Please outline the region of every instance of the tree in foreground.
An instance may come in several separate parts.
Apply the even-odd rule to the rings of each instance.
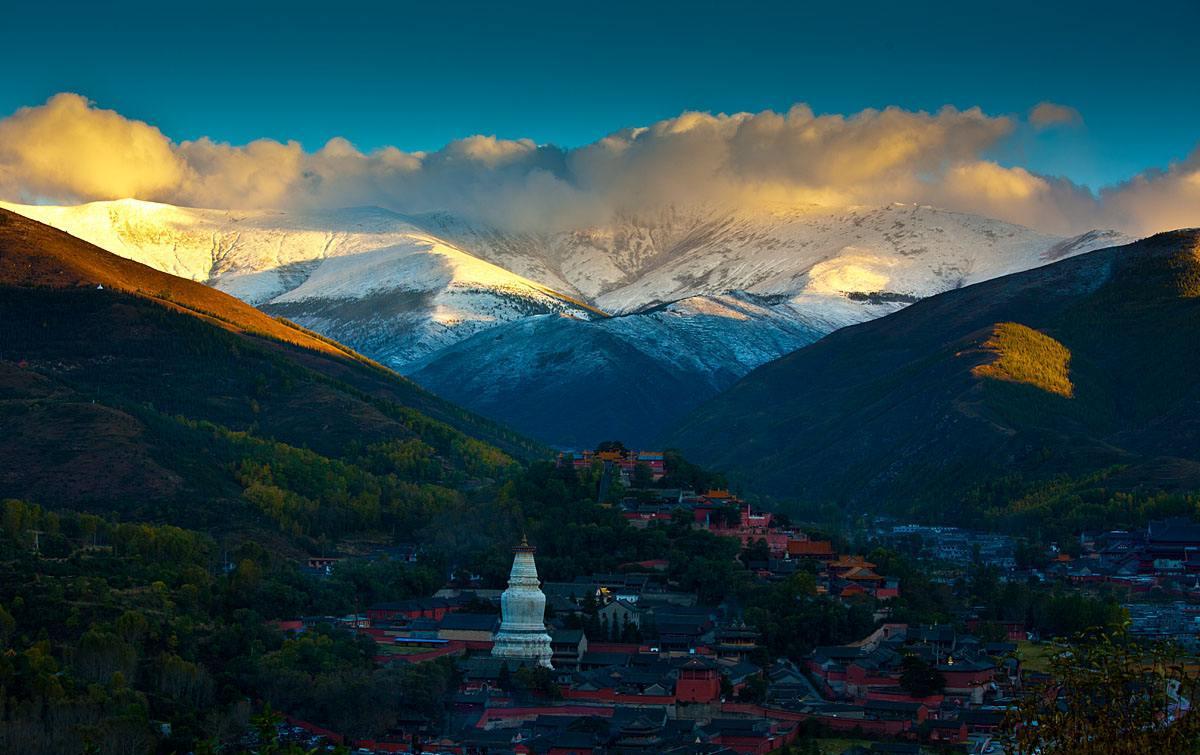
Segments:
[[[1123,630],[1113,633],[1101,632],[1085,633],[1050,657],[1048,675],[1042,680],[1028,682],[1018,701],[1007,716],[1004,737],[1005,752],[1015,755],[1140,755],[1146,753],[1200,753],[1200,720],[1194,708],[1199,690],[1196,661],[1186,661],[1178,647],[1169,644],[1139,642]]]

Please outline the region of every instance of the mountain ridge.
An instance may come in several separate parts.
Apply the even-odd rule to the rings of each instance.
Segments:
[[[757,368],[723,394],[698,408],[667,434],[666,440],[700,462],[761,484],[759,489],[794,500],[837,502],[857,508],[913,511],[963,499],[974,488],[1013,473],[1040,480],[1100,472],[1170,489],[1200,484],[1200,389],[1190,377],[1198,366],[1188,345],[1197,339],[1197,300],[1185,295],[1199,268],[1200,231],[1187,229],[1157,235],[1133,244],[1096,251],[929,298],[886,317],[837,331],[812,345]],[[996,379],[980,368],[996,356],[985,346],[1002,323],[1014,323],[1058,343],[1065,350],[1072,390],[1056,392],[1022,382]],[[1147,472],[1155,467],[1172,470],[1165,476]]]
[[[840,209],[782,205],[746,210],[700,205],[615,214],[609,224],[554,232],[510,232],[441,213],[407,216],[372,208],[304,213],[208,211],[124,200],[69,208],[15,207],[153,264],[209,283],[279,316],[348,345],[455,401],[556,445],[589,445],[610,436],[644,444],[688,409],[732,384],[749,370],[847,325],[878,317],[935,293],[1078,253],[1122,237],[1112,232],[1094,232],[1064,239],[1002,222],[916,205]],[[563,411],[583,394],[606,408],[605,430],[579,428],[585,416]],[[550,412],[523,408],[525,386],[532,386]],[[507,353],[495,355],[490,345],[503,342]],[[618,353],[637,369],[620,368]]]

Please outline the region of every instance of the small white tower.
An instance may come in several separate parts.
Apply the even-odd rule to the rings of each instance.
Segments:
[[[534,558],[534,549],[523,536],[521,545],[514,548],[515,556],[507,588],[501,596],[502,623],[494,638],[493,657],[532,662],[551,669],[552,656],[551,641],[544,624],[545,596],[541,591]]]

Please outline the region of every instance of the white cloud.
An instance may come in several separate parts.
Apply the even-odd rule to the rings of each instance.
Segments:
[[[816,115],[802,104],[785,112],[721,114],[690,112],[643,127],[625,129],[572,151],[486,135],[457,140],[434,152],[407,152],[391,147],[364,153],[342,138],[333,139],[315,152],[305,152],[298,143],[261,139],[239,147],[205,138],[176,143],[153,126],[95,106],[79,95],[60,93],[41,106],[23,109],[0,121],[0,199],[69,202],[131,197],[197,206],[302,208],[377,205],[405,212],[445,210],[503,225],[537,230],[603,221],[612,211],[686,202],[755,203],[769,200],[837,205],[918,202],[983,214],[1051,231],[1078,231],[1097,226],[1140,232],[1200,223],[1200,155],[1102,191],[1098,197],[1065,179],[1040,176],[1020,166],[1005,167],[985,158],[1017,128],[1013,118],[948,107],[931,114],[890,108],[849,115]],[[1034,127],[1074,122],[1078,114],[1064,106],[1042,103],[1029,116]]]

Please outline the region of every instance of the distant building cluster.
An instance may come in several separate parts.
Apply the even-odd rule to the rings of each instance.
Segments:
[[[973,531],[952,527],[911,524],[888,524],[885,520],[878,525],[875,534],[880,541],[918,558],[940,561],[959,566],[978,561],[1007,573],[1017,567],[1015,545],[1012,538],[1006,535]]]
[[[800,714],[819,717],[828,728],[837,731],[857,731],[883,737],[918,736],[924,741],[949,745],[984,740],[996,732],[1003,720],[1003,700],[1010,699],[1021,683],[1021,667],[1015,657],[1016,645],[1008,642],[988,643],[947,626],[913,626],[886,623],[869,636],[852,645],[817,648],[804,664],[812,680],[811,689],[800,683],[787,698],[771,691],[766,708],[777,706]],[[939,677],[943,688],[919,693],[904,685],[905,669],[916,662]]]
[[[664,454],[660,451],[640,451],[615,448],[604,450],[588,450],[560,453],[557,458],[557,463],[561,466],[569,465],[577,471],[589,470],[594,464],[611,465],[617,469],[624,483],[629,484],[633,479],[634,474],[639,466],[644,466],[655,483],[666,475]]]
[[[814,569],[819,592],[843,598],[866,595],[883,601],[899,596],[899,582],[874,572],[876,565],[852,554],[836,554],[832,541],[812,538],[800,529],[780,524],[770,512],[754,510],[751,505],[727,490],[709,490],[702,493],[675,489],[654,489],[625,499],[620,504],[623,516],[635,527],[646,527],[656,522],[667,523],[681,517],[692,526],[720,536],[738,539],[744,549],[760,544],[761,552],[749,560],[748,567],[762,578],[786,578],[804,567]]]

